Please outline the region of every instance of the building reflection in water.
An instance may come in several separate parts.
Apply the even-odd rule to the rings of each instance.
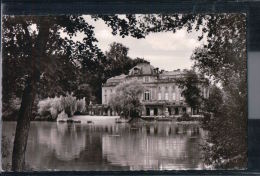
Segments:
[[[203,169],[203,164],[200,155],[201,150],[200,145],[203,140],[204,131],[201,130],[198,125],[193,124],[185,125],[162,122],[131,125],[127,124],[103,124],[99,125],[55,123],[51,122],[32,122],[27,146],[26,157],[27,164],[34,170],[76,170],[80,171],[93,170],[149,170],[168,169],[172,170],[187,169]],[[10,138],[14,136],[12,134],[15,127],[15,123],[9,122],[4,122],[4,129],[3,133]]]
[[[130,170],[162,169],[160,170],[171,169],[202,169],[202,165],[200,155],[200,150],[199,146],[200,140],[200,130],[198,126],[186,126],[179,125],[181,126],[162,124],[164,125],[149,125],[141,127],[135,127],[133,130],[135,131],[135,135],[131,135],[131,127],[129,133],[125,133],[118,135],[102,135],[102,146],[103,156],[107,158],[111,163],[120,165],[125,166],[130,166]],[[173,130],[176,133],[172,133]]]

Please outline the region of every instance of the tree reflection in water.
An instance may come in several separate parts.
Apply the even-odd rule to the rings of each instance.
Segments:
[[[34,170],[134,170],[181,169],[203,169],[203,164],[200,155],[201,150],[199,145],[203,140],[204,131],[198,125],[194,124],[185,125],[165,122],[138,124],[133,125],[127,124],[116,124],[112,123],[108,124],[91,125],[87,124],[73,124],[46,122],[32,122],[29,137],[26,155],[26,163]],[[13,122],[4,122],[4,128],[3,133],[10,138],[15,125]]]
[[[106,156],[111,163],[116,164],[123,166],[130,166],[130,170],[157,169],[201,169],[202,165],[200,157],[200,150],[199,145],[201,141],[200,134],[200,130],[198,126],[190,125],[180,125],[166,124],[157,124],[156,125],[146,124],[146,126],[141,126],[137,129],[135,129],[135,136],[130,133],[123,133],[119,136],[109,135],[102,135],[102,146],[103,155]],[[178,131],[178,134],[172,134],[171,131]],[[131,133],[131,127],[130,130]]]

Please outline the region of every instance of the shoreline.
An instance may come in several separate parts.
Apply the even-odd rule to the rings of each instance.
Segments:
[[[120,119],[120,116],[103,116],[85,115],[75,115],[67,119],[66,120],[78,122],[83,123],[91,123],[89,122],[100,123],[109,122],[109,123],[113,122],[113,123],[117,120],[115,119]],[[178,121],[175,119],[169,119],[161,120],[163,119],[157,120],[159,119],[148,120],[147,118],[146,122],[152,123],[157,122],[155,123],[162,122],[170,122],[178,124],[195,124],[199,123],[200,120],[194,120],[188,121],[184,120],[182,121]],[[33,122],[49,122],[66,123],[70,123],[68,122],[62,121],[58,122],[57,119],[53,120],[54,119],[44,119],[38,118],[30,121]],[[3,122],[16,122],[16,120],[4,120],[2,119]]]

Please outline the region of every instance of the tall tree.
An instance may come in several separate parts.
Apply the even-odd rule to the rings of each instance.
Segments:
[[[181,93],[184,97],[185,98],[185,102],[192,108],[192,112],[196,109],[200,108],[200,105],[201,107],[203,97],[202,97],[200,88],[201,84],[205,84],[207,82],[204,82],[200,79],[199,79],[197,74],[193,71],[191,70],[186,73],[184,77],[176,79],[176,84],[180,87],[182,91]]]
[[[243,14],[222,14],[218,15],[210,15],[206,16],[207,22],[204,29],[207,34],[207,44],[201,47],[196,49],[192,57],[195,62],[195,66],[203,73],[207,74],[209,76],[215,81],[220,83],[223,91],[223,105],[218,105],[220,99],[216,100],[214,106],[218,106],[218,109],[213,110],[221,112],[215,112],[213,120],[208,124],[209,134],[208,143],[213,144],[205,146],[207,152],[205,157],[206,163],[212,165],[217,168],[242,168],[246,167],[247,159],[247,82],[246,39],[246,16]]]
[[[122,111],[124,117],[129,118],[127,117],[135,118],[139,116],[141,111],[142,105],[140,101],[140,97],[143,92],[143,88],[144,89],[142,85],[139,81],[133,80],[134,81],[130,81],[123,83],[119,84],[116,88],[116,92],[118,92],[112,96],[109,102],[109,105],[120,114]]]
[[[120,43],[112,42],[114,43],[110,44],[110,48],[108,52],[105,53],[107,59],[107,63],[105,68],[106,78],[110,78],[110,77],[122,74],[128,74],[129,70],[135,66],[139,63],[148,63],[145,59],[137,58],[134,59],[129,57],[128,54],[129,48]]]
[[[204,105],[203,109],[205,112],[212,113],[215,115],[219,115],[217,114],[221,113],[223,104],[223,92],[220,88],[215,85],[211,85],[209,91],[209,97],[206,99],[204,99]]]
[[[93,27],[87,24],[82,17],[74,16],[60,16],[56,17],[48,16],[41,16],[37,17],[31,16],[5,16],[3,19],[3,64],[4,71],[3,76],[3,84],[6,86],[3,90],[5,95],[6,90],[9,97],[10,92],[9,88],[12,89],[17,83],[24,91],[20,91],[22,99],[21,106],[19,112],[15,135],[12,162],[12,170],[17,171],[21,171],[24,167],[26,146],[30,124],[30,120],[32,117],[32,108],[35,98],[37,86],[45,75],[49,82],[63,76],[68,70],[62,70],[61,64],[64,64],[64,55],[68,58],[67,66],[73,63],[73,51],[77,51],[80,47],[91,48],[91,52],[95,50],[95,45],[92,43],[96,41],[93,35]],[[61,31],[68,34],[70,38],[79,31],[84,33],[86,37],[83,43],[75,43],[70,39],[61,37],[60,33]],[[8,81],[10,74],[12,79]],[[57,85],[56,83],[51,86]]]

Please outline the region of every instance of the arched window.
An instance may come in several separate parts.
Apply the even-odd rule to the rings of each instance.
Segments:
[[[162,96],[161,98],[161,92],[159,92],[158,95],[158,100],[161,100]]]
[[[169,100],[168,93],[167,91],[165,94],[165,100]]]
[[[104,103],[107,104],[107,90],[105,88],[104,93],[105,91],[104,96]]]
[[[104,103],[107,104],[107,95],[104,95]]]
[[[176,93],[174,92],[173,91],[172,96],[173,101],[176,101]]]
[[[151,97],[150,94],[150,90],[149,92],[148,90],[144,92],[144,100],[148,101],[148,99],[149,101]]]
[[[140,71],[138,68],[134,68],[132,73],[135,75],[139,74],[139,70]]]

